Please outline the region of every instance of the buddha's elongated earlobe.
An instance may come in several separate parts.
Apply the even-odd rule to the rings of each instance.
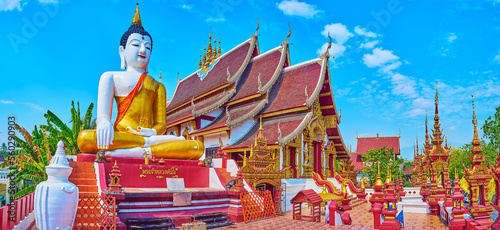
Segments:
[[[126,69],[126,62],[124,54],[124,48],[125,47],[121,46],[119,48],[119,53],[121,60],[121,69]]]

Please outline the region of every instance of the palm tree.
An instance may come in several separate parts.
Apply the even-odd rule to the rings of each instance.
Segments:
[[[55,152],[56,144],[57,139],[50,139],[46,132],[35,127],[31,134],[25,129],[16,124],[15,127],[23,137],[25,139],[23,140],[15,135],[14,138],[16,142],[15,159],[15,164],[9,166],[7,161],[1,164],[0,163],[0,168],[8,167],[11,171],[8,176],[10,178],[15,175],[14,183],[17,184],[26,180],[32,181],[34,183],[28,183],[23,187],[14,195],[14,199],[17,198],[22,197],[35,191],[36,185],[46,180],[47,178],[45,168],[50,162],[52,155],[51,153]]]
[[[66,144],[67,155],[74,155],[80,153],[80,151],[77,145],[77,139],[80,131],[87,129],[95,128],[95,120],[96,119],[92,120],[92,112],[94,105],[93,103],[90,104],[83,118],[81,118],[80,113],[80,109],[78,101],[76,110],[72,100],[71,117],[71,121],[72,125],[71,129],[57,117],[54,113],[49,110],[47,112],[44,116],[47,120],[47,125],[40,125],[40,128],[44,129],[50,133],[50,137],[53,137],[59,140],[62,139]]]

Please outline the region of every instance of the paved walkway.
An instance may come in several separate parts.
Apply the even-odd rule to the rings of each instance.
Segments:
[[[246,224],[243,222],[225,229],[312,229],[316,230],[327,229],[351,229],[356,230],[373,229],[373,214],[369,212],[370,207],[370,203],[365,203],[349,211],[352,221],[352,225],[348,226],[330,226],[324,223],[324,212],[322,216],[321,223],[315,223],[306,221],[292,220],[292,212],[286,212],[284,216],[280,216],[273,218],[268,218],[251,221]],[[432,216],[427,214],[411,213],[405,213],[405,230],[444,230],[448,229],[440,220],[438,216]],[[308,213],[309,209],[304,207],[302,213]]]

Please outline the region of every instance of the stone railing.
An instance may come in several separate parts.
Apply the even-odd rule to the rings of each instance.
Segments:
[[[34,217],[33,213],[34,207],[34,192],[21,198],[14,201],[12,205],[8,204],[0,208],[0,229],[28,229],[34,222]],[[12,212],[15,215],[11,215]]]

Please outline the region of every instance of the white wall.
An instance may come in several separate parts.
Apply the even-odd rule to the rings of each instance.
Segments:
[[[205,115],[217,118],[218,117],[220,116],[223,111],[222,107],[217,109],[213,110],[206,114]],[[214,121],[202,120],[204,119],[200,120],[201,124],[200,125],[200,129],[202,129],[206,127]]]
[[[256,125],[258,125],[258,121],[257,123],[254,119],[248,119],[248,120],[236,126],[231,129],[231,138],[229,144],[231,145],[235,143],[241,139],[243,137]]]

